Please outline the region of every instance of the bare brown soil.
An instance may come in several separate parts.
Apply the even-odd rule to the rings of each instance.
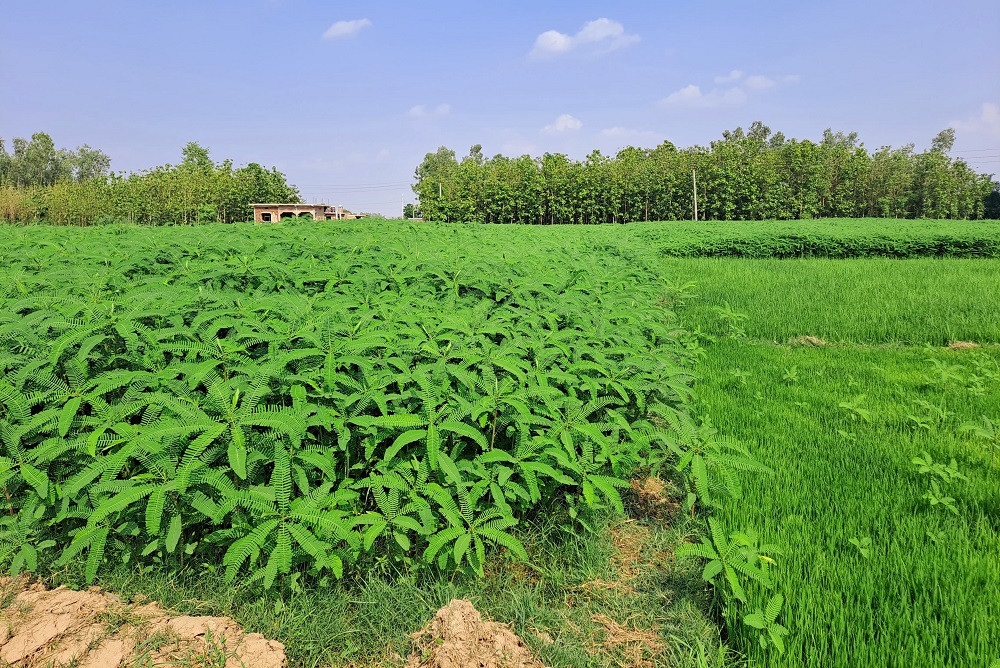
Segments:
[[[437,612],[434,618],[424,629],[413,635],[417,651],[410,655],[406,664],[407,668],[544,668],[543,664],[535,658],[522,641],[508,626],[495,622],[485,621],[469,601],[456,598]]]
[[[94,588],[78,592],[62,586],[51,590],[21,578],[0,578],[0,665],[21,668],[121,668],[137,666],[174,666],[180,668],[280,668],[286,665],[284,646],[259,634],[245,634],[236,622],[230,618],[173,615],[155,603],[127,605],[117,597]]]

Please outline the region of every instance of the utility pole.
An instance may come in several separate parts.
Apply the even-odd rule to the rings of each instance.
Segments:
[[[697,187],[696,182],[696,171],[694,168],[692,171],[693,193],[693,220],[696,221],[698,220]]]

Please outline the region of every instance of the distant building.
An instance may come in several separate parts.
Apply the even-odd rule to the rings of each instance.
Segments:
[[[333,206],[325,204],[293,204],[271,203],[253,204],[254,222],[273,222],[283,219],[301,216],[307,216],[315,220],[331,220],[358,219],[364,216],[352,213],[341,206]]]

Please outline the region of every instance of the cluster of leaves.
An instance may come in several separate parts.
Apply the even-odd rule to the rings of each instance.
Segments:
[[[774,646],[779,653],[784,653],[784,638],[789,632],[778,620],[784,601],[780,593],[775,593],[775,582],[770,571],[776,556],[783,554],[776,545],[766,543],[752,530],[727,533],[718,519],[708,517],[709,532],[696,543],[686,543],[677,550],[677,556],[704,559],[703,580],[713,586],[729,616],[728,622],[731,626],[740,623],[753,630],[761,646]],[[675,468],[681,475],[688,489],[685,505],[693,511],[698,502],[703,508],[720,508],[725,503],[739,502],[743,496],[742,475],[770,475],[773,471],[754,459],[744,447],[735,441],[719,437],[712,425],[704,424],[696,427],[683,413],[667,434],[666,443],[676,462]],[[737,608],[748,609],[751,602],[761,602],[750,612],[737,617],[730,614]]]
[[[467,247],[412,225],[400,241],[338,235],[325,226],[291,225],[265,229],[248,226],[146,231],[137,228],[64,234],[53,228],[41,228],[0,266],[0,564],[15,571],[85,558],[88,579],[107,561],[220,564],[229,578],[270,587],[290,575],[322,582],[374,561],[482,571],[490,547],[526,556],[511,527],[533,513],[557,509],[583,523],[588,513],[623,507],[619,492],[633,468],[663,460],[665,443],[678,443],[691,379],[685,368],[692,344],[663,305],[663,287],[640,257],[597,257],[577,243],[549,249],[499,247],[486,231]],[[710,451],[687,455],[697,492],[706,502],[732,481]]]
[[[943,428],[952,426],[953,412],[946,407],[944,396],[963,390],[973,396],[981,396],[985,393],[987,384],[995,383],[1000,378],[995,363],[991,365],[982,358],[972,358],[971,369],[965,365],[928,358],[930,368],[924,379],[924,386],[937,390],[943,395],[939,405],[921,399],[913,402],[919,409],[907,415],[909,421],[919,430],[935,433]],[[951,456],[949,463],[938,461],[925,449],[920,455],[912,458],[910,462],[927,483],[926,491],[921,498],[932,508],[944,509],[955,515],[960,514],[958,501],[949,492],[948,487],[969,479],[959,470],[956,458]],[[978,421],[962,423],[958,428],[959,432],[967,435],[989,453],[988,476],[992,478],[995,454],[1000,447],[1000,438],[995,422],[983,414]]]
[[[680,148],[667,141],[652,149],[625,147],[612,156],[594,150],[582,161],[560,154],[485,157],[479,144],[460,160],[446,146],[428,154],[416,169],[414,190],[424,217],[431,220],[537,224],[568,223],[587,224],[692,219],[695,206],[692,172],[696,172],[698,218],[706,220],[770,220],[847,217],[991,219],[1000,215],[1000,188],[990,175],[978,173],[963,160],[950,157],[955,131],[939,132],[928,150],[916,154],[912,145],[868,151],[855,134],[825,130],[821,141],[790,139],[756,121],[746,131],[738,127],[708,145]]]
[[[955,499],[942,490],[938,482],[947,483],[962,480],[967,480],[967,477],[958,470],[955,458],[951,459],[947,465],[942,462],[935,462],[933,458],[928,452],[924,451],[921,455],[912,459],[912,463],[918,473],[924,476],[929,481],[929,486],[923,497],[928,503],[930,507],[941,507],[958,516],[959,512]]]

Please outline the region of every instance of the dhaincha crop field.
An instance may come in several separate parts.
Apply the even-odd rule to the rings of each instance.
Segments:
[[[467,597],[489,618],[507,623],[548,666],[990,666],[1000,660],[1000,224],[993,222],[865,220],[633,224],[626,226],[507,226],[366,221],[175,227],[0,227],[0,564],[9,573],[33,572],[51,584],[99,585],[128,601],[152,598],[178,611],[231,615],[247,629],[285,643],[291,666],[399,665],[413,649],[411,635],[451,598]]]

